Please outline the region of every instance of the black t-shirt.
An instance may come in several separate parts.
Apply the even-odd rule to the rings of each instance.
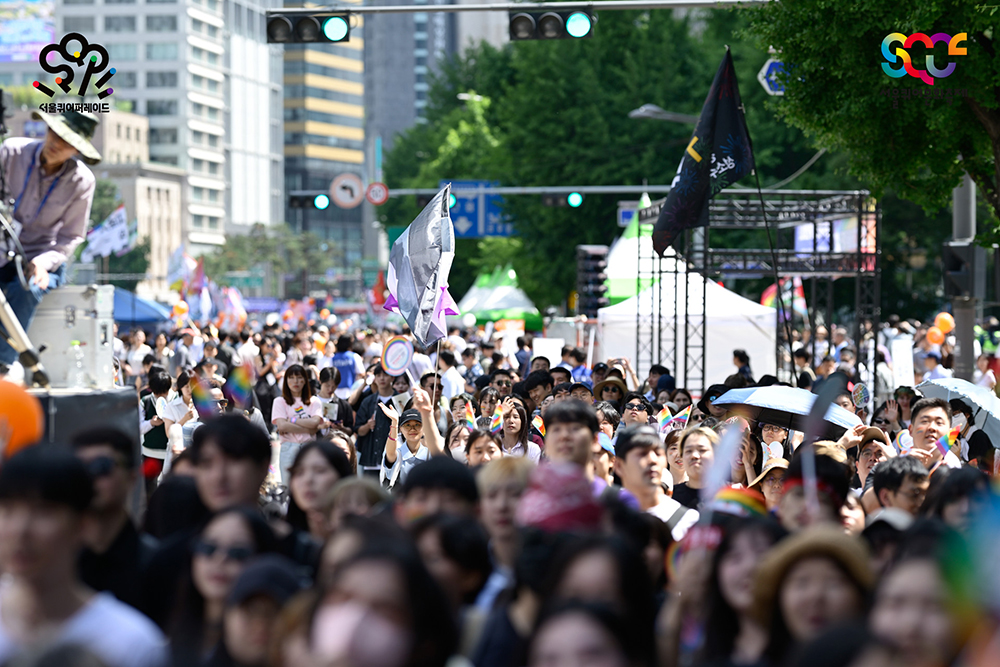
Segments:
[[[86,548],[82,551],[78,560],[78,568],[81,580],[96,591],[107,591],[113,594],[117,599],[138,609],[142,602],[142,579],[144,571],[158,545],[156,539],[146,535],[140,535],[131,522],[127,521],[106,552],[98,554]]]
[[[672,498],[688,508],[697,509],[700,501],[700,489],[691,488],[687,483],[682,483],[675,485],[673,489]]]

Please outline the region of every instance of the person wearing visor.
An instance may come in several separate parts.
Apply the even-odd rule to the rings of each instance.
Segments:
[[[0,288],[21,325],[27,330],[44,295],[64,284],[67,259],[84,239],[90,215],[96,184],[95,176],[89,167],[101,162],[101,156],[91,142],[100,120],[93,114],[71,110],[58,115],[35,111],[32,118],[44,121],[48,128],[45,138],[40,140],[20,137],[8,138],[0,147],[0,167],[4,173],[2,200],[14,200],[9,220],[24,251],[24,276],[28,283],[28,290],[21,284],[16,264],[5,251],[0,257]],[[17,352],[0,336],[0,364],[11,365],[17,358]]]

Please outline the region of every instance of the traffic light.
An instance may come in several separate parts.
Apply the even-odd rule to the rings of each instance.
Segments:
[[[329,208],[331,202],[329,196],[325,194],[317,195],[293,195],[289,196],[289,207],[295,209],[313,209],[324,210]]]
[[[580,192],[571,192],[569,193],[547,193],[542,195],[542,201],[544,206],[553,207],[571,207],[576,208],[582,205],[584,197]]]
[[[577,250],[577,301],[576,310],[578,314],[585,315],[589,318],[596,318],[598,309],[608,306],[610,302],[606,295],[608,289],[606,285],[609,247],[600,245],[578,245]]]
[[[279,10],[267,11],[267,43],[333,43],[350,41],[350,15],[345,13],[285,14]]]
[[[567,11],[509,11],[509,36],[512,41],[559,39],[579,39],[592,37],[596,16],[585,10],[571,10]]]
[[[419,208],[422,209],[426,207],[436,195],[416,195],[416,201]],[[457,197],[453,194],[449,194],[449,209],[454,208],[457,202]]]
[[[986,265],[985,256],[985,250],[973,242],[957,242],[951,241],[944,244],[942,248],[942,258],[945,296],[949,298],[984,298],[985,274]]]

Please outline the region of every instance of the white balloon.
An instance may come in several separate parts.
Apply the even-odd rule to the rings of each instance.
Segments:
[[[477,321],[477,317],[472,313],[466,313],[462,318],[463,327],[470,328],[476,325]]]

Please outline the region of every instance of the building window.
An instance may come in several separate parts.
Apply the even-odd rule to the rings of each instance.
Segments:
[[[137,27],[136,16],[106,16],[104,20],[104,27],[106,32],[135,32]]]
[[[208,229],[218,229],[219,225],[219,218],[215,216],[208,216]]]
[[[170,15],[150,15],[146,17],[146,30],[150,32],[177,32],[177,17]]]
[[[121,130],[122,128],[120,123],[119,122],[116,126],[116,138],[121,138]]]
[[[215,203],[219,202],[219,190],[209,189],[207,191],[208,201]]]
[[[174,166],[178,166],[178,158],[175,156],[151,156],[150,161]]]
[[[146,60],[155,61],[176,60],[178,57],[178,43],[150,43],[146,45]]]
[[[204,215],[192,215],[192,225],[195,227],[204,227]]]
[[[149,140],[150,144],[176,144],[178,140],[178,132],[176,128],[150,128],[149,133]]]
[[[94,0],[63,0],[63,5],[77,5],[94,4]]]
[[[178,112],[178,102],[175,100],[147,100],[147,115],[176,115]]]
[[[175,4],[178,0],[145,0],[147,4]]]
[[[138,128],[136,128],[135,133],[135,138],[137,142],[141,141],[141,130]],[[138,161],[138,158],[135,160]]]
[[[204,188],[200,187],[192,187],[192,199],[200,201],[204,198]]]
[[[131,43],[112,43],[107,45],[109,57],[112,62],[135,61],[138,59],[138,51],[137,44]],[[109,19],[115,17],[106,17]]]
[[[146,72],[146,86],[149,88],[160,88],[177,87],[178,79],[177,72]]]
[[[127,140],[131,140],[131,126],[126,126],[126,138]]]
[[[208,162],[208,173],[212,175],[219,175],[220,167],[219,163],[213,162]]]
[[[239,4],[234,4],[234,19],[235,33],[241,36],[244,36],[244,7]]]
[[[68,16],[63,19],[64,32],[72,32],[93,31],[95,28],[95,21],[94,17],[84,16]]]
[[[104,4],[134,4],[136,0],[104,0]]]
[[[211,147],[218,147],[219,143],[219,139],[218,135],[208,134],[208,145]]]
[[[117,89],[133,89],[137,87],[137,76],[135,72],[123,72],[119,71],[113,76],[112,85]]]

